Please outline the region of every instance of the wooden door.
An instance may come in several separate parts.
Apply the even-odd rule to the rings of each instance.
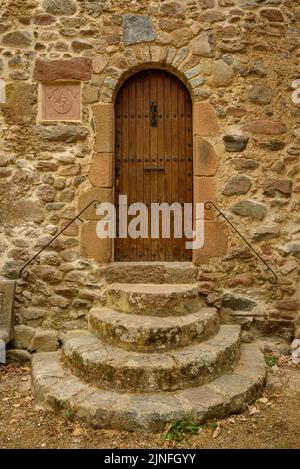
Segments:
[[[115,165],[115,202],[118,214],[119,202],[119,195],[127,195],[129,204],[136,202],[142,202],[146,204],[149,210],[149,236],[151,223],[150,204],[154,202],[159,203],[166,202],[170,204],[176,202],[183,204],[193,202],[193,160],[192,137],[192,104],[190,96],[187,90],[180,80],[168,73],[160,70],[148,70],[136,74],[127,80],[118,93],[115,110],[116,134]],[[185,238],[174,238],[174,230],[172,230],[170,239],[163,238],[155,239],[149,237],[146,239],[116,238],[115,245],[115,261],[184,261],[191,260],[191,250],[185,250]],[[119,231],[119,219],[117,214],[117,234]]]

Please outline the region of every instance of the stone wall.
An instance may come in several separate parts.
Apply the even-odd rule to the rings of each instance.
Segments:
[[[17,279],[20,267],[40,248],[48,242],[85,204],[94,199],[110,200],[112,196],[113,134],[113,104],[118,89],[130,74],[146,67],[163,68],[177,75],[186,85],[192,95],[194,114],[194,192],[197,201],[213,199],[280,277],[277,285],[270,284],[263,264],[254,257],[240,238],[209,215],[206,224],[207,243],[201,252],[195,253],[194,260],[199,266],[199,284],[209,303],[217,305],[225,321],[229,311],[247,325],[252,315],[262,331],[300,336],[299,308],[300,208],[300,106],[292,102],[293,81],[300,76],[300,0],[122,0],[7,0],[2,2],[0,26],[1,131],[0,174],[0,232],[1,276],[5,279]],[[61,330],[85,327],[87,313],[100,296],[102,285],[101,265],[112,258],[111,245],[104,243],[95,248],[95,214],[91,211],[84,215],[84,222],[71,225],[31,268],[29,278],[18,281],[16,301],[16,323],[40,330]],[[46,86],[68,86],[68,97],[79,100],[77,112],[64,121],[45,122],[45,118],[58,111],[52,108],[49,115],[43,103],[48,95]]]

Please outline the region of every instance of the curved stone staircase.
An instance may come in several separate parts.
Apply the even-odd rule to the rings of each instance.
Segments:
[[[69,413],[93,426],[129,430],[160,431],[169,422],[185,418],[202,423],[207,419],[220,418],[243,410],[259,396],[264,383],[266,372],[263,356],[256,344],[240,344],[240,325],[220,325],[216,309],[207,306],[198,294],[197,284],[113,283],[107,287],[104,296],[103,306],[94,308],[89,314],[89,330],[68,332],[64,337],[61,352],[36,354],[33,358],[33,386],[36,397],[46,408]]]

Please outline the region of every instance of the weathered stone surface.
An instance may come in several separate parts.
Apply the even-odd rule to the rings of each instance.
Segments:
[[[237,215],[244,217],[247,217],[259,220],[263,220],[266,215],[267,211],[266,205],[263,204],[256,201],[250,200],[245,200],[247,201],[243,201],[237,202],[232,208],[231,206],[231,211]]]
[[[56,18],[51,15],[47,14],[36,14],[38,15],[34,16],[34,24],[39,25],[48,25],[53,24],[56,20]]]
[[[94,119],[96,130],[95,151],[101,153],[113,153],[113,121],[114,109],[112,105],[108,104],[100,103],[92,106],[93,111]]]
[[[37,354],[33,357],[33,384],[36,397],[39,403],[65,413],[66,404],[77,418],[95,427],[142,431],[162,431],[168,423],[191,417],[201,424],[212,418],[223,418],[232,412],[237,413],[244,410],[257,399],[263,387],[266,375],[266,370],[263,356],[256,344],[243,344],[241,348],[241,358],[234,372],[225,374],[210,384],[173,393],[157,394],[131,397],[126,394],[106,391],[97,391],[92,387],[71,376],[67,370],[63,368],[57,353]]]
[[[223,139],[225,146],[226,151],[233,152],[240,152],[246,149],[249,139],[248,137],[241,135],[227,135],[223,137]]]
[[[42,5],[44,9],[47,13],[59,16],[67,15],[72,15],[76,12],[77,8],[77,2],[74,0],[43,0]]]
[[[73,49],[75,53],[80,53],[87,50],[92,49],[92,45],[89,43],[83,41],[75,40],[71,42],[72,49]]]
[[[90,58],[82,57],[66,59],[49,60],[47,59],[36,59],[33,76],[34,80],[44,81],[63,80],[65,79],[70,80],[87,81],[91,79],[92,67],[92,62]]]
[[[228,282],[227,282],[229,287],[233,288],[240,285],[247,286],[251,286],[254,282],[253,276],[249,273],[242,273],[244,274],[239,274],[228,280]]]
[[[106,302],[107,307],[118,310],[125,313],[161,316],[169,316],[172,310],[172,315],[183,315],[194,311],[199,307],[198,290],[197,285],[192,285],[178,284],[174,285],[128,284],[120,284],[109,286],[105,292]]]
[[[196,265],[200,265],[208,263],[211,258],[219,257],[222,258],[226,254],[228,247],[228,232],[227,228],[224,223],[213,220],[206,220],[204,226],[204,246],[200,249],[193,249],[193,261]]]
[[[11,83],[7,83],[6,88],[6,101],[4,105],[1,106],[5,121],[9,124],[28,124],[34,120],[36,115],[37,90],[37,86],[33,84],[17,82],[13,82]]]
[[[13,337],[14,307],[15,286],[15,282],[7,281],[1,281],[0,284],[0,340],[7,344]],[[6,273],[4,270],[4,276]]]
[[[107,308],[94,308],[89,315],[89,329],[106,343],[129,350],[145,352],[155,352],[159,350],[163,351],[180,348],[184,346],[190,345],[194,342],[200,342],[215,334],[218,330],[219,326],[218,316],[214,308],[201,308],[198,312],[182,317],[175,317],[160,318],[159,325],[156,317],[148,317],[137,315],[129,315],[125,313],[121,313]]]
[[[252,159],[241,158],[237,158],[232,160],[231,161],[231,162],[236,170],[241,171],[247,171],[247,170],[251,171],[257,169],[259,165],[258,162]]]
[[[250,101],[256,104],[260,104],[262,105],[269,104],[271,101],[273,96],[273,92],[272,88],[262,84],[258,85],[255,85],[251,90],[249,96]]]
[[[300,259],[300,243],[298,242],[293,242],[291,243],[287,243],[283,248],[284,252],[288,253],[297,258]]]
[[[44,184],[42,185],[40,185],[37,190],[37,195],[39,199],[45,202],[53,202],[55,198],[56,194],[56,191],[52,185]]]
[[[59,346],[58,337],[58,333],[52,330],[36,329],[34,335],[30,344],[30,351],[35,352],[53,352],[57,350]]]
[[[278,5],[282,3],[282,0],[239,0],[239,1],[241,8],[252,8],[264,6],[273,5]]]
[[[214,109],[210,103],[204,102],[198,102],[194,104],[194,111],[193,115],[194,121],[194,136],[216,136],[220,133],[219,124]]]
[[[216,87],[225,87],[231,84],[233,77],[233,72],[231,66],[226,63],[222,60],[217,60],[219,61],[214,62],[213,71],[212,81],[212,85]]]
[[[194,139],[194,176],[214,176],[217,172],[219,160],[215,150],[213,146],[206,140],[202,137],[196,136]]]
[[[272,22],[282,22],[284,19],[282,14],[280,10],[278,9],[270,8],[266,8],[268,9],[264,9],[260,10],[260,15],[268,20]]]
[[[3,36],[2,41],[3,45],[10,47],[21,48],[26,48],[32,45],[33,37],[31,31],[19,30],[17,31],[9,32]]]
[[[181,29],[176,29],[172,34],[172,45],[176,48],[180,48],[189,43],[192,38],[193,38],[193,34],[191,30],[188,28],[179,28]]]
[[[112,247],[111,239],[108,238],[102,239],[97,236],[97,230],[96,232],[97,225],[97,221],[89,221],[82,224],[81,229],[81,241],[80,248],[81,256],[90,259],[92,259],[101,264],[107,263],[111,261]],[[83,282],[85,278],[83,275]]]
[[[78,210],[81,211],[90,204],[94,201],[98,201],[100,204],[108,202],[112,203],[113,198],[112,193],[112,188],[94,188],[87,190],[80,195],[78,201]],[[97,215],[97,208],[93,203],[89,208],[82,213],[81,220],[98,220],[101,218],[100,215]]]
[[[282,197],[290,197],[292,193],[293,185],[293,184],[292,180],[286,179],[276,179],[274,180],[268,180],[265,184],[263,190],[264,194],[269,197],[274,197],[278,195]]]
[[[192,53],[198,56],[209,57],[213,56],[214,48],[214,37],[212,33],[202,32],[192,43]]]
[[[129,351],[105,344],[86,331],[70,332],[63,338],[63,356],[75,375],[82,377],[89,382],[102,389],[141,392],[173,391],[191,386],[200,385],[211,381],[231,368],[236,362],[239,345],[240,333],[240,326],[232,325],[221,326],[216,336],[198,344],[188,345],[183,349],[173,350],[171,356],[167,353],[148,353]]]
[[[278,300],[274,305],[277,309],[281,310],[294,311],[298,311],[300,307],[300,303],[298,301],[294,300]]]
[[[113,158],[111,153],[96,153],[94,157],[90,166],[89,175],[89,179],[94,187],[101,188],[107,188],[112,187],[113,182],[112,178],[113,162],[112,163]]]
[[[252,311],[253,309],[257,304],[255,301],[245,297],[237,296],[231,293],[226,293],[222,298],[222,307],[231,309],[235,311]]]
[[[261,226],[255,229],[252,235],[252,238],[259,242],[262,241],[278,238],[280,235],[280,228],[275,225],[273,226]]]
[[[248,132],[256,134],[275,135],[279,135],[285,133],[287,129],[286,128],[285,124],[271,120],[258,120],[250,122],[243,126],[243,129]]]
[[[86,139],[89,133],[87,128],[82,126],[62,125],[55,125],[48,126],[39,125],[35,127],[35,132],[36,136],[42,140],[49,141],[55,141],[59,142],[60,141],[68,143],[76,142],[77,141]]]
[[[16,325],[14,329],[14,335],[13,346],[17,349],[25,349],[29,350],[33,337],[35,333],[35,329],[32,327],[25,325]]]
[[[124,15],[123,20],[123,40],[125,45],[131,45],[140,43],[145,42],[150,42],[154,40],[156,35],[150,18],[149,16],[144,16]]]
[[[249,177],[242,175],[234,175],[228,180],[222,192],[223,194],[228,196],[233,195],[238,195],[245,194],[250,190],[251,186],[251,181]]]
[[[160,9],[160,13],[161,17],[182,18],[184,18],[184,8],[182,4],[180,2],[176,1],[166,1],[161,5]]]
[[[38,201],[33,200],[23,198],[25,199],[16,200],[13,206],[13,211],[15,219],[19,221],[26,220],[34,221],[35,222],[40,223],[45,219],[45,215]]]
[[[276,140],[269,140],[271,141],[261,143],[260,146],[262,149],[266,149],[270,151],[277,151],[281,150],[285,147],[285,143],[284,141]]]
[[[31,355],[28,351],[20,349],[8,349],[6,352],[6,362],[14,365],[15,366],[21,366],[31,361]]]

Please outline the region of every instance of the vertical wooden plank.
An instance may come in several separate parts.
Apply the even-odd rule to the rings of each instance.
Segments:
[[[143,129],[143,96],[144,90],[143,83],[143,78],[141,74],[139,74],[136,79],[136,201],[140,202],[144,202],[144,187],[143,154],[144,150]],[[144,261],[144,239],[139,237],[136,241],[136,261]]]
[[[121,187],[120,170],[121,172],[121,141],[122,137],[121,112],[121,96],[120,93],[117,97],[115,107],[115,167],[114,171],[115,191],[115,206],[117,211],[116,230],[117,234],[119,231],[119,225],[118,208],[119,198]],[[114,251],[115,261],[119,261],[121,257],[121,243],[119,238],[117,237],[115,241],[115,247]]]
[[[150,121],[151,115],[149,120],[150,132],[150,166],[152,169],[158,167],[158,126],[151,126]],[[152,70],[150,73],[150,95],[149,110],[152,104],[158,106],[157,97],[157,71]],[[155,203],[158,202],[157,183],[158,177],[158,173],[154,172],[150,172],[151,186],[151,203]],[[150,239],[151,249],[151,260],[154,261],[158,260],[159,243],[159,239],[152,238]],[[149,213],[151,209],[149,206]]]
[[[157,150],[158,159],[157,163],[158,167],[164,169],[164,172],[159,172],[157,175],[157,193],[158,203],[161,203],[165,201],[165,179],[166,175],[165,160],[165,111],[164,88],[164,72],[159,70],[157,78],[157,97],[158,111]],[[158,261],[164,261],[166,256],[166,243],[169,241],[160,237],[158,244]],[[161,234],[161,218],[160,216],[160,236]]]
[[[185,108],[185,103],[186,91],[183,85],[178,82],[178,165],[179,169],[178,182],[178,200],[180,203],[183,210],[186,199],[186,164],[185,143],[186,131]],[[182,239],[178,239],[178,260],[182,261],[185,260],[185,239],[183,235]],[[182,225],[182,231],[184,235],[184,219]]]
[[[164,111],[165,109],[164,118],[164,138],[165,144],[164,146],[165,164],[164,191],[164,201],[168,203],[172,202],[172,136],[172,118],[171,95],[171,82],[169,74],[164,74]],[[172,245],[171,240],[166,239],[164,242],[165,248],[165,261],[172,261]]]
[[[179,188],[179,169],[178,165],[179,153],[178,154],[179,148],[178,143],[179,139],[178,132],[178,80],[172,77],[171,86],[172,124],[172,132],[171,136],[172,140],[172,203],[178,202]],[[178,260],[178,241],[180,240],[172,238],[172,260]],[[171,218],[173,227],[174,228],[174,217],[172,212]],[[174,236],[174,229],[173,229],[172,233]]]
[[[150,138],[151,138],[150,129],[150,72],[148,71],[144,73],[143,96],[143,116],[144,114],[143,123],[143,132],[144,150],[143,159],[144,161],[143,168],[151,168],[151,153]],[[151,173],[147,172],[144,172],[144,202],[147,206],[149,210],[151,202]],[[144,260],[151,261],[151,240],[149,236],[148,238],[144,240]]]
[[[129,83],[129,101],[128,105],[129,109],[128,113],[129,127],[129,156],[128,160],[129,186],[129,196],[128,205],[129,205],[137,201],[136,184],[136,86],[137,78],[133,77]],[[136,261],[136,240],[132,238],[128,238],[129,248],[129,260]],[[131,219],[135,217],[132,215]]]
[[[129,131],[129,83],[126,83],[123,90],[122,97],[122,134],[123,136],[121,144],[122,157],[121,176],[122,191],[121,195],[130,195],[129,180],[129,156],[130,152]],[[129,254],[129,240],[127,236],[126,238],[122,239],[122,253],[121,257],[123,261],[129,259],[128,252]]]

